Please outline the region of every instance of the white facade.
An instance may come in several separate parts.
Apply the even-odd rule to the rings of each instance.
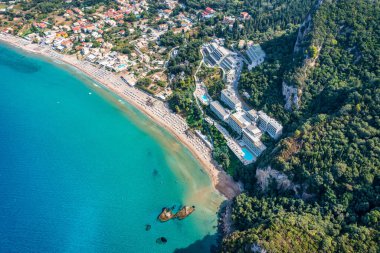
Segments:
[[[241,108],[242,105],[240,101],[232,91],[227,89],[223,89],[221,93],[221,100],[228,106],[232,109],[237,109]]]
[[[243,130],[245,131],[249,134],[253,136],[253,137],[260,138],[262,136],[262,132],[261,131],[255,124],[253,124],[249,125],[246,129]]]
[[[241,134],[243,130],[244,129],[248,127],[251,123],[247,117],[246,116],[244,112],[238,112],[231,115],[230,116],[228,122],[229,126],[236,132],[239,134]]]
[[[228,119],[229,115],[229,114],[228,110],[223,107],[218,101],[214,101],[210,103],[210,107],[211,111],[217,115],[221,120],[226,121]]]
[[[248,111],[247,110],[247,115],[252,121],[257,122],[258,118],[258,114],[256,110],[252,109]]]
[[[223,69],[225,73],[228,73],[231,69],[235,69],[237,67],[238,61],[236,58],[236,53],[233,52],[214,42],[205,45],[202,50],[204,55],[207,62],[212,66],[218,65],[219,66]]]
[[[243,131],[243,137],[242,139],[243,141],[247,146],[256,156],[260,156],[262,152],[266,149],[266,146],[261,142],[260,138],[252,135],[245,129]]]
[[[265,113],[263,111],[259,111],[258,114],[259,115],[258,122],[258,126],[262,131],[266,131],[272,138],[277,139],[282,133],[282,129],[283,129],[282,125],[275,120],[270,117]]]
[[[260,46],[260,45],[257,44],[255,45],[250,46],[246,52],[251,61],[251,63],[248,67],[249,70],[263,63],[266,55],[265,53]]]

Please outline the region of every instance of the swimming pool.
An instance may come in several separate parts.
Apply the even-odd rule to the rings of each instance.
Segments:
[[[254,155],[246,148],[242,148],[242,152],[245,154],[243,156],[245,160],[250,161],[254,160]]]
[[[206,103],[210,102],[209,101],[209,100],[206,94],[203,94],[202,96],[202,100]]]
[[[118,69],[122,69],[126,67],[126,65],[124,64],[122,64],[117,67]]]

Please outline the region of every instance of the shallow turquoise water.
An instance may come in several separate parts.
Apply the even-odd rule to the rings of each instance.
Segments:
[[[187,251],[207,252],[215,237],[216,209],[222,198],[211,188],[209,179],[188,151],[171,136],[127,104],[119,103],[117,98],[94,85],[94,82],[82,76],[73,76],[73,70],[66,70],[44,60],[15,51],[4,45],[0,45],[0,242],[0,252],[160,252]],[[197,211],[184,221],[157,222],[156,218],[162,207],[182,204],[196,205]],[[160,235],[169,239],[166,245],[160,245],[155,242]],[[152,225],[151,231],[145,231],[145,224]]]

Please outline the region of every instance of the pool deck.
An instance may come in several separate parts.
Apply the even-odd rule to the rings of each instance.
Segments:
[[[239,159],[244,165],[248,165],[256,161],[256,159],[252,160],[246,160],[244,157],[244,153],[242,149],[247,147],[244,145],[242,145],[229,134],[228,131],[217,122],[211,118],[210,117],[206,117],[206,121],[210,124],[215,126],[222,134],[226,140],[227,141],[227,145],[231,150]],[[247,150],[252,153],[249,149]]]

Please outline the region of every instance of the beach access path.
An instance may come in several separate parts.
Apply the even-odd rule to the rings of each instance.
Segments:
[[[218,166],[212,158],[212,152],[196,134],[189,134],[189,128],[185,120],[180,116],[172,112],[165,103],[149,95],[138,89],[128,85],[117,75],[107,70],[99,68],[88,62],[79,60],[73,55],[66,55],[56,52],[47,45],[41,45],[35,44],[22,38],[7,34],[0,33],[0,40],[4,42],[26,51],[47,57],[51,59],[71,65],[84,73],[117,95],[124,99],[129,103],[147,115],[158,124],[166,129],[188,148],[195,157],[201,164],[209,176],[215,188],[229,200],[240,193],[241,189],[240,185],[236,182],[223,170]]]

